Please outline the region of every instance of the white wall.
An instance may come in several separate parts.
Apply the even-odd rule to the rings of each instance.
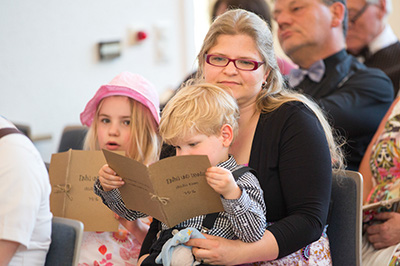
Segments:
[[[14,122],[28,124],[31,128],[33,137],[50,134],[52,139],[35,142],[45,161],[50,161],[51,154],[57,151],[62,130],[66,125],[80,124],[79,115],[100,85],[109,81],[117,74],[125,70],[141,74],[154,83],[158,89],[160,94],[168,88],[175,88],[179,83],[191,70],[195,56],[193,30],[193,7],[192,0],[88,0],[78,1],[56,0],[1,0],[0,5],[0,79],[1,83],[0,114]],[[114,60],[105,62],[97,60],[97,42],[117,39],[122,41],[122,55]],[[155,28],[158,24],[167,27],[167,62],[162,62],[155,57],[156,37]],[[128,29],[131,25],[137,26],[148,32],[148,38],[138,45],[128,46]]]
[[[399,38],[400,40],[400,0],[392,0],[392,12],[389,16],[388,21],[395,33]]]
[[[51,154],[57,151],[62,130],[66,125],[80,124],[79,115],[87,102],[94,94],[100,85],[107,82],[120,72],[126,70],[141,74],[154,83],[161,94],[168,89],[176,88],[182,79],[195,68],[195,56],[206,30],[204,25],[208,24],[209,17],[198,13],[210,12],[206,5],[213,0],[89,0],[77,1],[55,0],[1,0],[0,5],[0,114],[15,122],[30,125],[34,138],[43,135],[50,135],[52,139],[35,142],[45,161],[50,161]],[[97,42],[118,39],[123,43],[121,57],[108,62],[99,62],[97,54]],[[168,62],[160,62],[155,56],[156,36],[155,25],[167,25]],[[137,46],[128,46],[128,28],[132,25],[147,30],[148,38]],[[388,19],[396,34],[400,37],[400,0],[393,0],[393,13]],[[276,47],[280,54],[279,43]]]

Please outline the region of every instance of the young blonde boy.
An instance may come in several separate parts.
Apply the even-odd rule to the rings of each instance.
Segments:
[[[213,235],[224,237],[228,239],[240,239],[246,242],[254,242],[260,240],[264,233],[266,225],[266,210],[262,191],[257,179],[248,169],[238,165],[233,157],[229,153],[229,148],[237,134],[239,110],[235,100],[228,92],[221,88],[212,84],[202,83],[181,88],[178,92],[167,104],[163,110],[160,125],[160,135],[165,142],[175,147],[177,156],[184,155],[207,155],[212,166],[206,172],[206,178],[208,183],[215,191],[221,195],[221,200],[225,211],[217,214],[209,227],[207,233]],[[205,214],[182,222],[173,228],[169,228],[162,223],[160,235],[150,250],[150,255],[143,255],[141,259],[143,265],[155,265],[159,263],[166,265],[174,264],[170,255],[176,245],[167,240],[172,238],[174,229],[182,230],[189,227],[200,231],[204,226]],[[178,264],[182,263],[182,256],[180,256]],[[236,175],[231,174],[236,171]]]

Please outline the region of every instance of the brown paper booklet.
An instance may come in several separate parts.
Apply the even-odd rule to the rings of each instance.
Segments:
[[[52,191],[50,197],[50,207],[54,216],[76,219],[83,222],[85,231],[118,231],[118,221],[114,218],[114,214],[107,206],[103,204],[101,198],[96,195],[93,190],[93,186],[98,176],[99,170],[106,162],[102,151],[90,151],[70,150],[66,152],[58,153],[52,155],[49,169],[50,182],[52,187]]]
[[[205,171],[211,166],[208,157],[204,155],[175,156],[163,159],[147,167],[146,165],[121,155],[105,150],[103,150],[107,162],[112,169],[125,180],[125,185],[119,188],[125,204],[129,209],[142,212],[157,219],[171,228],[181,222],[193,217],[205,214],[223,211],[220,195],[213,190],[208,184],[205,178]]]

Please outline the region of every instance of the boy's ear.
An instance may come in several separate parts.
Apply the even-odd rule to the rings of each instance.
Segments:
[[[231,144],[233,140],[233,131],[232,127],[228,124],[224,124],[221,128],[221,136],[223,140],[223,144],[225,147],[229,147]]]

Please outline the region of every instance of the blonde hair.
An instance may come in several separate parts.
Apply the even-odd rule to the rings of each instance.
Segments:
[[[158,126],[150,110],[138,101],[128,97],[131,108],[130,137],[130,145],[125,152],[126,156],[145,164],[149,164],[158,160],[159,158],[161,147],[161,139],[158,133]],[[104,98],[98,105],[96,111],[93,121],[85,138],[84,147],[85,150],[98,150],[100,149],[97,136],[97,128],[99,113],[103,103]],[[125,97],[127,96],[111,96],[109,97]]]
[[[233,96],[224,89],[215,85],[207,83],[200,83],[191,85],[181,88],[173,98],[167,103],[162,112],[160,124],[160,134],[163,140],[169,144],[173,144],[177,140],[195,134],[203,134],[209,136],[221,134],[221,128],[224,124],[228,124],[232,127],[234,138],[237,134],[238,128],[239,109]]]
[[[280,107],[284,103],[292,101],[298,101],[303,102],[316,116],[322,125],[330,150],[332,159],[336,169],[344,169],[344,162],[341,147],[337,141],[343,141],[338,137],[335,139],[332,128],[329,124],[323,112],[317,104],[304,95],[295,92],[286,88],[282,75],[279,69],[274,51],[273,42],[273,37],[267,23],[255,14],[241,9],[237,9],[228,11],[221,15],[212,23],[206,36],[198,56],[199,71],[197,72],[196,79],[203,80],[203,70],[205,63],[205,56],[210,49],[215,46],[217,39],[220,35],[234,35],[243,34],[251,37],[254,41],[257,49],[265,63],[265,73],[269,73],[257,97],[256,104],[257,111],[261,113],[269,113]]]

